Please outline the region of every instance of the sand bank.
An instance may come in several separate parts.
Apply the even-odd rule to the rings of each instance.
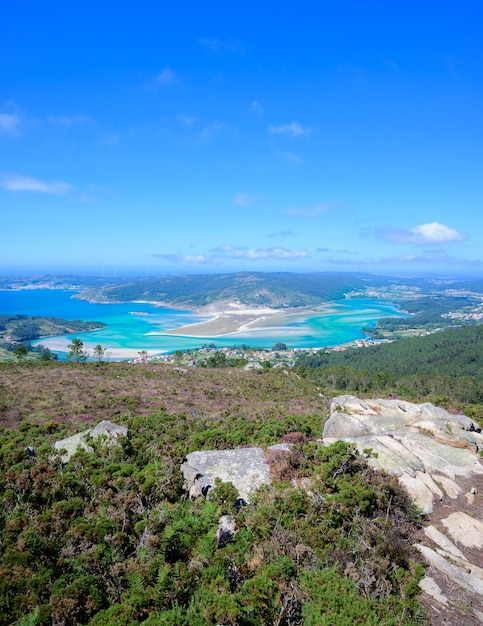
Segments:
[[[103,360],[116,359],[133,359],[139,357],[139,353],[143,348],[125,348],[109,347],[104,354]],[[68,345],[72,342],[70,339],[59,337],[53,338],[45,338],[35,343],[39,343],[53,351],[58,352],[63,352],[68,353],[69,351]],[[84,343],[84,349],[89,357],[93,356],[92,351],[96,344],[97,343]],[[149,357],[161,354],[163,350],[151,350],[147,349],[146,351]]]
[[[165,331],[161,334],[167,334],[179,336],[200,337],[211,337],[213,338],[242,332],[255,324],[268,318],[280,315],[280,311],[268,308],[262,309],[244,309],[236,307],[225,309],[221,311],[212,311],[213,317],[207,321],[190,324],[170,330]]]

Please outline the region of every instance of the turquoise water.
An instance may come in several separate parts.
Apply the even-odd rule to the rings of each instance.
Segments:
[[[166,330],[209,319],[188,311],[160,308],[148,303],[96,304],[73,298],[74,292],[57,290],[24,290],[20,291],[0,291],[0,314],[17,314],[55,316],[70,320],[75,319],[104,322],[109,326],[96,331],[43,339],[39,342],[59,352],[66,351],[66,347],[73,337],[80,337],[88,350],[100,343],[115,358],[134,356],[141,350],[147,350],[151,355],[199,347],[207,343],[213,343],[219,347],[246,344],[259,347],[270,347],[277,342],[284,342],[290,347],[330,347],[365,337],[360,328],[373,325],[382,317],[398,315],[396,304],[387,301],[369,300],[343,300],[324,305],[316,313],[278,316],[268,319],[246,332],[214,338],[179,337],[161,334]]]

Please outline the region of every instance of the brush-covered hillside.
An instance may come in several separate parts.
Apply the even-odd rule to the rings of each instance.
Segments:
[[[419,399],[434,396],[439,403],[471,403],[479,406],[483,401],[483,324],[440,331],[426,336],[403,339],[391,343],[361,348],[353,348],[342,351],[319,351],[314,354],[302,354],[297,363],[299,373],[333,390],[386,394],[392,393]],[[475,406],[476,418],[482,411]]]
[[[318,442],[329,406],[314,382],[284,370],[190,369],[186,374],[166,365],[135,365],[124,363],[30,363],[0,364],[0,625],[19,624],[118,626],[122,624],[189,626],[234,625],[359,624],[420,625],[426,620],[416,598],[423,569],[412,546],[421,519],[395,479],[368,468],[366,460],[344,442],[324,447]],[[293,444],[289,452],[267,452],[273,483],[255,494],[247,506],[236,507],[237,493],[230,483],[217,485],[206,497],[186,498],[179,466],[190,451],[268,445],[283,442]],[[55,441],[91,427],[103,418],[127,427],[129,435],[111,446],[100,440],[91,440],[92,452],[80,450],[65,463],[52,447]],[[217,539],[218,522],[223,514],[233,520],[237,530],[228,542]]]
[[[295,307],[319,304],[331,300],[342,298],[355,289],[366,289],[369,279],[365,274],[337,273],[285,273],[240,272],[227,274],[179,275],[154,278],[135,279],[121,284],[108,285],[98,288],[84,290],[80,297],[99,302],[116,302],[142,300],[162,302],[171,306],[198,308],[217,302],[235,301],[252,306],[268,306],[276,308]],[[403,281],[391,278],[370,276],[370,285],[389,285],[398,284]]]

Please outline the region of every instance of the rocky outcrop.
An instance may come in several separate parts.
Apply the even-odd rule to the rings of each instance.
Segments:
[[[61,453],[61,461],[66,464],[79,447],[91,453],[94,449],[88,444],[89,438],[96,439],[102,436],[106,436],[106,441],[111,445],[116,442],[119,437],[128,435],[128,430],[126,427],[104,420],[92,428],[64,439],[56,441],[54,445],[55,450]]]
[[[182,465],[181,469],[184,479],[184,486],[191,498],[200,495],[207,495],[210,489],[214,487],[216,478],[224,482],[231,482],[238,492],[240,498],[249,503],[250,493],[265,484],[270,484],[270,470],[264,459],[264,451],[260,448],[240,448],[242,449],[226,450],[196,451],[187,455],[186,460]]]
[[[483,508],[482,498],[483,468],[479,453],[483,448],[483,437],[477,423],[463,415],[454,415],[429,403],[419,405],[397,400],[362,400],[352,396],[341,396],[332,401],[330,416],[324,427],[324,443],[330,443],[338,439],[353,442],[361,453],[369,455],[368,461],[371,466],[396,474],[418,506],[429,515],[430,524],[426,527],[417,548],[428,565],[426,576],[420,585],[427,599],[426,603],[432,623],[443,626],[455,624],[474,625],[483,623],[483,524],[481,520]]]
[[[372,450],[369,462],[375,469],[382,469],[398,475],[400,481],[423,511],[431,513],[435,499],[456,498],[459,494],[458,477],[468,477],[475,474],[483,476],[483,466],[475,453],[483,449],[483,436],[477,423],[463,415],[454,415],[430,403],[417,405],[399,400],[361,400],[353,396],[343,396],[333,399],[331,406],[331,414],[324,427],[324,441],[328,443],[340,439],[353,442],[361,453]]]

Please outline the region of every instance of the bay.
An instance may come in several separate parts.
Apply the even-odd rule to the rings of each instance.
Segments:
[[[381,317],[400,316],[396,304],[387,300],[349,299],[328,303],[308,312],[304,311],[296,314],[281,314],[261,321],[243,332],[217,337],[183,337],[162,333],[168,330],[209,319],[191,311],[163,308],[150,303],[136,302],[113,304],[92,303],[76,298],[73,291],[40,289],[36,290],[0,290],[0,314],[18,314],[60,317],[69,320],[100,321],[108,326],[95,331],[45,338],[37,341],[62,355],[73,338],[80,337],[86,350],[91,351],[95,345],[100,344],[107,349],[109,357],[113,359],[131,358],[137,356],[139,351],[145,350],[151,355],[196,348],[208,343],[223,347],[246,344],[255,347],[270,347],[280,341],[293,348],[331,347],[363,338],[362,327],[372,327]]]

